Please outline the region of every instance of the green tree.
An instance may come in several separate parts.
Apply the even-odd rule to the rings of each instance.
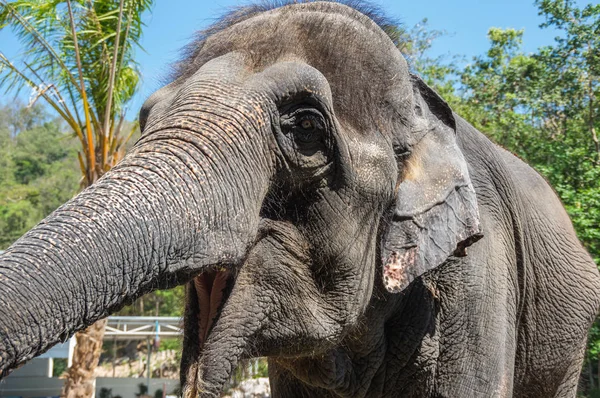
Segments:
[[[183,312],[185,296],[185,290],[184,286],[179,286],[169,290],[160,290],[146,295],[139,298],[131,305],[125,307],[119,311],[118,315],[129,316],[165,316],[176,317],[183,316]]]
[[[134,0],[72,1],[19,0],[8,2],[0,0],[0,28],[11,27],[20,39],[24,50],[15,60],[10,60],[0,51],[0,85],[8,90],[19,91],[26,88],[31,90],[30,102],[43,98],[74,132],[81,142],[80,163],[84,186],[91,184],[122,157],[127,139],[135,130],[135,126],[124,132],[126,105],[138,88],[139,70],[134,57],[142,32],[141,14],[152,5],[152,0]]]
[[[569,25],[558,25],[559,30],[564,28],[566,38],[558,37],[554,45],[541,48],[537,53],[527,55],[522,53],[521,47],[522,31],[491,29],[489,35],[491,46],[486,56],[476,58],[474,63],[465,69],[461,76],[463,86],[462,107],[471,122],[499,143],[526,160],[545,176],[556,189],[573,221],[579,236],[596,261],[600,264],[600,205],[600,169],[595,134],[600,122],[597,117],[600,104],[596,99],[600,93],[599,76],[592,71],[600,69],[600,40],[596,38],[596,43],[571,37]],[[585,32],[600,27],[600,7],[587,6],[589,20],[586,24],[576,17],[570,22]],[[554,18],[545,8],[541,9],[551,22]],[[571,12],[579,16],[584,12],[575,10]],[[589,48],[591,42],[596,50]]]
[[[0,86],[17,92],[25,88],[31,90],[30,105],[42,97],[69,127],[79,140],[81,150],[78,155],[83,187],[90,185],[122,158],[127,141],[135,131],[135,127],[125,132],[124,125],[126,105],[138,88],[139,74],[134,55],[142,33],[142,14],[152,6],[152,0],[0,0],[0,28],[11,27],[20,40],[24,50],[16,59],[9,59],[0,51]],[[77,347],[63,392],[65,397],[91,396],[93,387],[93,370],[97,365],[100,354],[105,322],[104,320],[77,334]],[[28,157],[13,160],[24,176],[41,173],[40,165]]]
[[[79,179],[78,167],[75,160],[76,144],[70,135],[63,133],[59,121],[50,117],[39,104],[29,109],[18,102],[0,108],[0,250],[8,246],[43,218],[71,197],[77,190]],[[16,130],[12,128],[19,124],[23,125]]]

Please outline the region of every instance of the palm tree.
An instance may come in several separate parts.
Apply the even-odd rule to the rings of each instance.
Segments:
[[[80,187],[85,188],[93,183],[123,157],[126,143],[138,127],[125,123],[127,104],[137,90],[140,78],[139,68],[134,58],[134,51],[139,44],[143,29],[142,14],[151,8],[154,0],[0,0],[0,29],[11,27],[23,46],[23,52],[13,59],[9,59],[0,49],[0,87],[17,93],[25,89],[30,90],[30,106],[40,99],[44,99],[72,130],[82,146],[78,154],[82,178]],[[62,394],[63,397],[87,397],[92,395],[94,380],[93,376],[101,351],[105,321],[100,321],[76,335],[77,346]]]

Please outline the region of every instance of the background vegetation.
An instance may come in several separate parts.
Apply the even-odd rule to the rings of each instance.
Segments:
[[[471,59],[466,68],[459,55],[432,59],[426,55],[434,39],[445,33],[429,29],[425,20],[411,29],[395,27],[399,36],[399,46],[411,61],[413,69],[422,75],[450,103],[454,110],[495,141],[522,158],[539,171],[556,190],[572,219],[581,242],[600,266],[600,146],[599,142],[600,116],[600,5],[577,6],[573,0],[536,0],[535,4],[546,21],[542,26],[558,29],[559,33],[553,44],[529,54],[522,52],[523,30],[493,28],[489,30],[490,47],[486,53]],[[78,143],[70,128],[52,112],[39,105],[27,107],[17,101],[0,106],[0,249],[4,248],[78,191],[81,173],[77,160]],[[153,293],[122,310],[122,314],[180,316],[182,312],[183,290],[178,288],[173,290]],[[597,320],[591,332],[586,361],[582,375],[581,388],[582,394],[594,394],[599,385],[600,324]]]

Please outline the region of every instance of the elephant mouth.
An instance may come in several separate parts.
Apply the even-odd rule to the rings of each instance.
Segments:
[[[263,219],[259,228],[256,241],[242,264],[238,266],[213,267],[196,276],[191,285],[192,296],[188,298],[189,310],[186,314],[186,335],[184,341],[185,347],[182,360],[183,398],[214,397],[218,396],[241,360],[262,356],[275,356],[297,352],[297,348],[284,345],[281,336],[292,335],[287,323],[288,313],[281,311],[282,302],[273,297],[275,285],[291,291],[299,290],[301,283],[309,278],[309,246],[295,226],[288,223]],[[273,321],[285,323],[280,327],[274,326]]]
[[[198,316],[199,338],[199,343],[201,349],[203,347],[209,335],[211,329],[216,322],[226,301],[233,287],[234,278],[232,271],[221,269],[212,269],[202,273],[194,279],[194,283],[197,295],[199,312]]]

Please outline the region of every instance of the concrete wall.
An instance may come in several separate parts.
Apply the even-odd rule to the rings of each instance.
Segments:
[[[52,377],[53,363],[53,358],[34,358],[19,368],[15,370],[10,374],[9,378],[18,377]]]
[[[139,390],[138,386],[141,382],[146,386],[147,378],[97,378],[96,389],[96,398],[98,398],[101,388],[105,388],[112,389],[113,396],[119,395],[123,398],[135,398]],[[153,397],[156,390],[163,389],[163,385],[166,385],[166,394],[173,394],[174,390],[179,386],[179,380],[167,379],[150,379],[150,386],[148,394]]]
[[[11,375],[0,382],[0,397],[4,398],[9,397],[36,397],[59,396],[64,380],[62,379],[36,376],[28,377],[16,377],[11,374]]]
[[[12,375],[0,382],[0,398],[15,397],[29,398],[40,397],[58,397],[65,379],[42,377],[37,376],[33,377],[17,377]],[[147,379],[143,378],[96,378],[96,398],[99,398],[99,393],[102,388],[112,389],[113,396],[119,395],[123,398],[135,398],[140,383],[146,384]],[[150,384],[149,395],[154,396],[155,391],[162,388],[166,384],[167,394],[172,394],[179,384],[179,380],[165,379],[150,379]]]

